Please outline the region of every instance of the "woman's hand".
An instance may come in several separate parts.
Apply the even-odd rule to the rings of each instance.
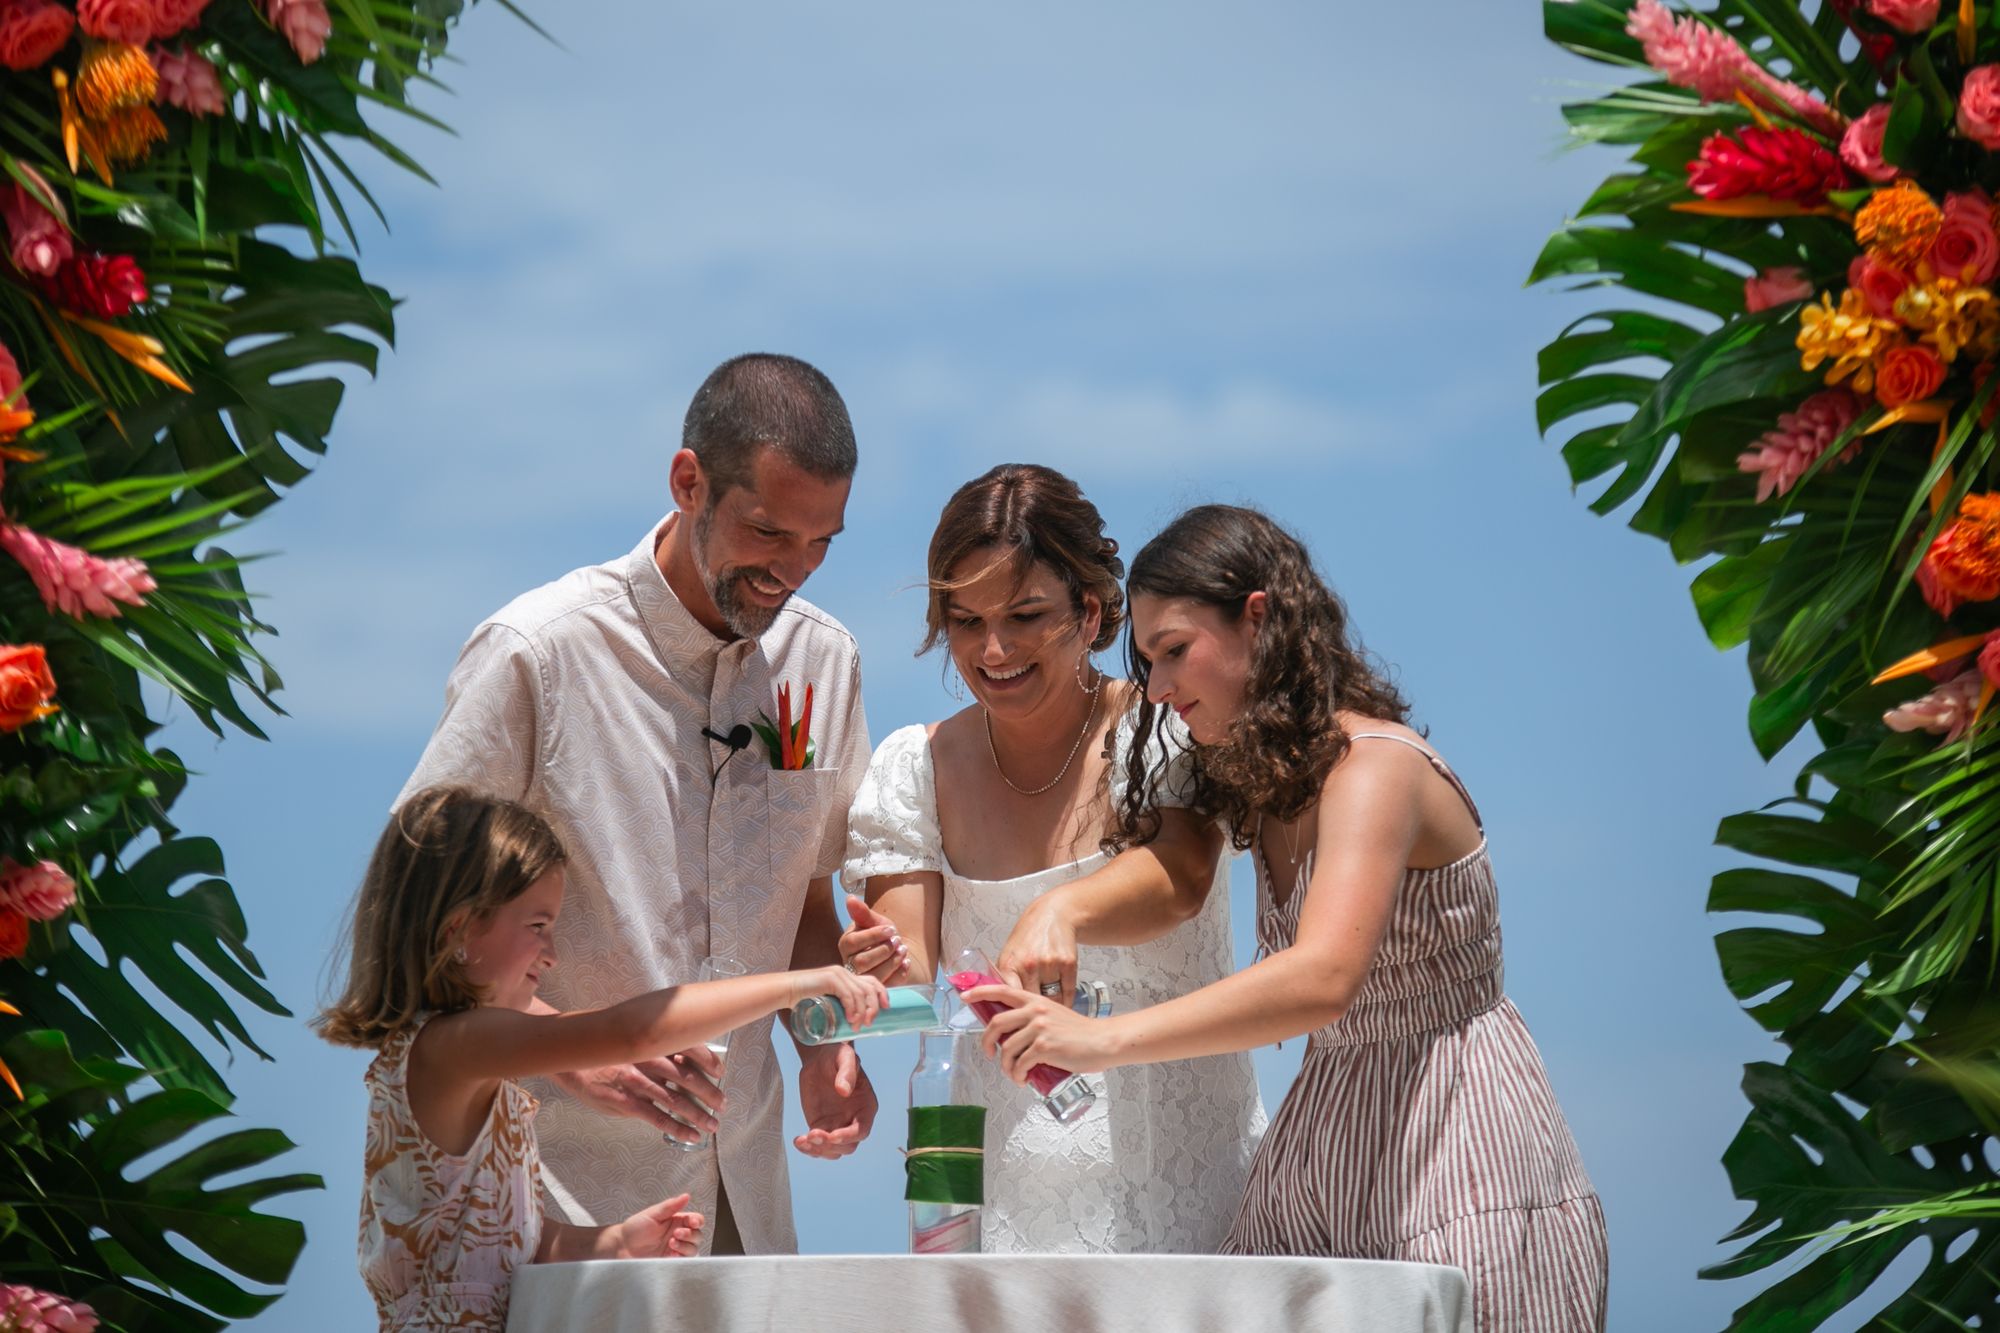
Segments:
[[[1116,1064],[1114,1019],[1086,1019],[1064,1004],[1009,986],[983,986],[964,993],[966,1004],[989,1002],[1010,1006],[987,1022],[981,1045],[988,1055],[998,1057],[1005,1076],[1018,1084],[1025,1083],[1030,1069],[1044,1064],[1075,1073],[1099,1072]]]
[[[607,1257],[624,1259],[649,1258],[692,1257],[698,1252],[700,1234],[705,1224],[704,1214],[684,1210],[692,1196],[683,1192],[645,1209],[606,1229]]]
[[[842,967],[829,966],[795,973],[792,1004],[810,996],[827,995],[839,1001],[849,1024],[858,1030],[869,1026],[888,1003],[887,987],[873,976],[861,975]]]
[[[890,984],[909,970],[908,950],[890,919],[873,912],[859,896],[847,895],[846,902],[853,924],[840,938],[838,947],[845,964],[852,971]]]
[[[995,964],[1002,978],[1026,991],[1046,995],[1066,1003],[1077,987],[1077,941],[1075,929],[1050,893],[1033,900],[1017,920]]]

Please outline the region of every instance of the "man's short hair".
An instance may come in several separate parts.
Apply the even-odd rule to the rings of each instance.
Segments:
[[[814,476],[828,480],[850,478],[857,468],[857,450],[849,414],[837,390],[824,374],[803,360],[780,354],[755,353],[736,356],[717,367],[697,390],[685,417],[682,444],[698,457],[717,499],[733,487],[747,483],[757,447],[770,446],[792,464]]]

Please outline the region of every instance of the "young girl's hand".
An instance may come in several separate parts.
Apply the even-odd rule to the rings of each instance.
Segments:
[[[706,1222],[703,1213],[683,1211],[691,1196],[683,1192],[639,1212],[610,1228],[611,1257],[626,1259],[694,1256],[698,1250],[700,1234]]]
[[[850,1025],[858,1029],[867,1027],[888,1003],[887,987],[874,977],[855,974],[842,967],[830,966],[797,974],[805,985],[794,1002],[809,995],[830,995],[839,1001]]]

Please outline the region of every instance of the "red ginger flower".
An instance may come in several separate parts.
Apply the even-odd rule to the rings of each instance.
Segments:
[[[1784,495],[1859,416],[1864,406],[1862,399],[1844,387],[1813,394],[1794,411],[1780,416],[1775,427],[1760,437],[1749,451],[1739,456],[1738,465],[1743,472],[1760,474],[1756,499],[1761,503],[1773,495]],[[1856,438],[1829,467],[1853,458],[1862,445]]]
[[[1829,191],[1845,188],[1850,182],[1848,172],[1837,156],[1813,137],[1793,128],[1771,129],[1747,127],[1739,131],[1740,142],[1718,132],[1703,143],[1699,157],[1687,165],[1691,191],[1706,199],[1723,200],[1749,195],[1762,195],[1810,206],[1823,204]]]
[[[17,524],[0,524],[0,549],[13,556],[28,572],[47,608],[81,619],[85,614],[111,618],[121,615],[117,603],[144,606],[144,596],[158,586],[142,561],[131,558],[106,559],[40,535]]]
[[[114,319],[129,313],[133,305],[146,300],[149,294],[144,274],[130,256],[88,252],[76,255],[60,266],[44,289],[60,304],[77,313],[101,319]]]
[[[2000,492],[1964,496],[1957,515],[1941,531],[1919,564],[1916,579],[1925,600],[1940,616],[1948,617],[1964,602],[1988,601],[2000,595]]]
[[[87,1304],[67,1301],[52,1294],[25,1286],[0,1284],[0,1328],[15,1333],[94,1333],[99,1323],[93,1308]],[[18,952],[8,955],[0,948],[0,956],[18,956]]]
[[[74,881],[57,863],[45,860],[31,866],[23,866],[8,858],[0,858],[0,909],[20,912],[31,920],[46,922],[59,918],[74,903],[76,895]]]
[[[311,64],[320,58],[331,30],[331,20],[324,0],[264,0],[264,8],[270,21],[288,41],[303,64]]]
[[[0,6],[0,65],[18,71],[33,70],[44,64],[66,45],[75,26],[75,18],[70,10],[49,0],[6,0]]]
[[[0,959],[20,958],[25,954],[29,936],[28,921],[24,913],[10,909],[0,909]],[[7,1303],[7,1293],[12,1289],[0,1284],[0,1318],[9,1317],[10,1313]],[[18,1328],[25,1326],[19,1323],[12,1323],[3,1327]],[[37,1325],[24,1325],[28,1327],[40,1327]]]
[[[216,68],[207,58],[193,51],[156,48],[150,54],[159,77],[157,100],[193,115],[222,115],[226,110],[226,96]]]

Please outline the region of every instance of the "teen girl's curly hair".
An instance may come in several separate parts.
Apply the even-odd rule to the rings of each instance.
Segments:
[[[1241,711],[1224,743],[1194,746],[1180,794],[1196,815],[1226,819],[1235,848],[1251,848],[1260,816],[1291,820],[1318,798],[1322,782],[1350,744],[1336,717],[1340,709],[1407,725],[1410,707],[1352,636],[1346,606],[1318,574],[1303,543],[1264,514],[1237,506],[1207,505],[1187,510],[1144,546],[1131,564],[1128,594],[1191,599],[1216,607],[1232,623],[1242,616],[1251,593],[1265,592],[1266,613],[1252,652]],[[1166,731],[1169,713],[1145,699],[1150,665],[1127,635],[1129,675],[1140,691],[1136,740],[1126,759],[1128,781],[1110,843],[1122,846],[1147,843],[1160,828],[1154,800],[1176,748]]]

